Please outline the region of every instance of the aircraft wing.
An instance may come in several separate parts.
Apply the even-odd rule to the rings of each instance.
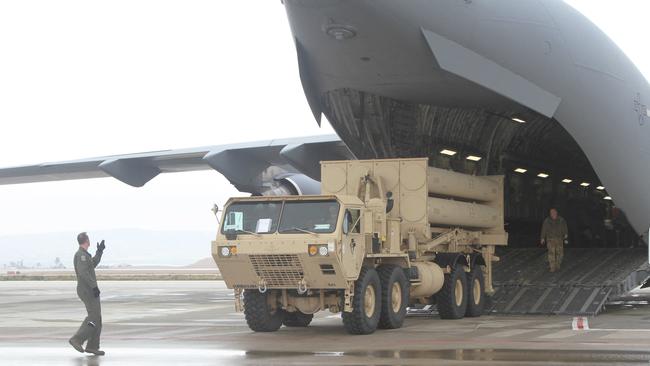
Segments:
[[[335,135],[327,135],[251,142],[228,145],[219,145],[185,149],[167,150],[75,160],[5,168],[0,168],[0,185],[107,177],[112,177],[134,187],[141,187],[159,174],[163,173],[195,171],[213,169],[221,173],[240,191],[255,194],[278,194],[290,193],[281,189],[287,189],[295,194],[315,194],[319,192],[320,169],[319,162],[323,160],[353,159],[354,156],[343,142]]]

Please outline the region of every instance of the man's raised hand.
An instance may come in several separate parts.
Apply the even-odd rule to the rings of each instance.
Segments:
[[[103,252],[105,248],[105,242],[103,239],[101,242],[97,243],[97,251]]]

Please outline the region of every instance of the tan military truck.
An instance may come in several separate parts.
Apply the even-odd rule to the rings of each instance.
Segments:
[[[436,304],[441,318],[449,319],[481,316],[486,293],[493,292],[491,271],[495,246],[508,243],[503,220],[503,178],[499,176],[477,177],[429,167],[426,158],[377,160],[329,161],[321,163],[322,194],[317,196],[286,196],[231,198],[224,207],[219,235],[212,245],[212,253],[227,286],[234,289],[237,311],[243,310],[249,327],[255,331],[274,331],[283,326],[308,326],[316,312],[327,309],[333,313],[342,312],[343,325],[351,334],[370,334],[377,328],[398,328],[402,326],[408,307],[417,304]]]

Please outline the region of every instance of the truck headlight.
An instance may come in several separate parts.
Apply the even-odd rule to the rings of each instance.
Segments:
[[[318,251],[320,256],[327,256],[328,254],[328,247],[326,246],[320,246]]]
[[[308,248],[308,252],[309,256],[328,256],[329,254],[328,244],[315,244],[313,245],[309,245]]]
[[[314,256],[318,254],[318,246],[316,245],[309,245],[308,248],[308,253],[310,256]]]
[[[218,251],[220,256],[223,257],[229,257],[237,254],[237,247],[235,246],[221,246],[223,247],[219,247]]]

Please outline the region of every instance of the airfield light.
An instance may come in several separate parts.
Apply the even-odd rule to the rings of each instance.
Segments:
[[[566,178],[562,180],[562,182],[568,184],[572,182],[572,179],[570,179]]]
[[[527,170],[522,168],[516,168],[514,171],[518,173],[522,174],[527,172]]]
[[[582,182],[580,185],[583,187],[589,187],[590,185],[590,183],[586,182]]]
[[[444,149],[440,151],[441,154],[449,156],[453,156],[456,155],[457,152],[452,150],[446,149]]]
[[[544,179],[549,177],[549,175],[545,173],[539,173],[537,176],[541,178],[545,178]]]
[[[472,155],[470,155],[465,158],[465,159],[473,161],[478,161],[482,159],[480,156]]]

